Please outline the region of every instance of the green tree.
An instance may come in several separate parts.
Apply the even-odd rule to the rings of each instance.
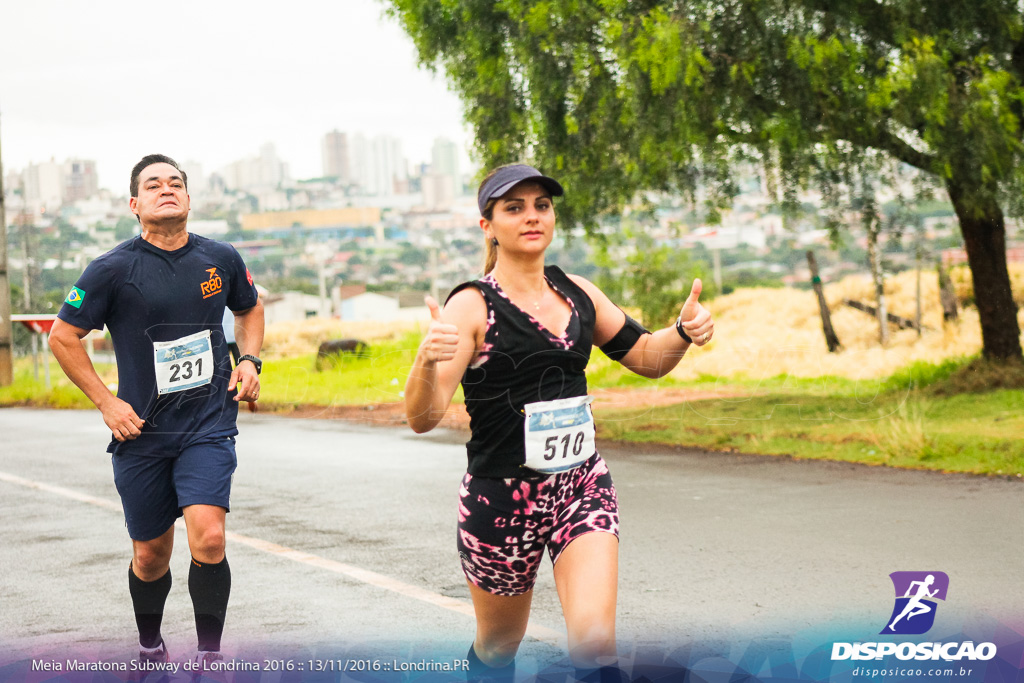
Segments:
[[[426,250],[420,249],[407,242],[401,245],[401,250],[397,257],[398,262],[411,266],[426,266],[429,262],[429,254]]]
[[[664,327],[677,317],[695,278],[702,278],[705,302],[716,294],[714,286],[705,276],[705,263],[692,259],[690,253],[664,244],[660,245],[635,221],[629,220],[620,233],[603,242],[593,255],[595,266],[587,269],[594,272],[596,283],[614,300],[639,309],[642,324],[652,329]],[[574,265],[574,270],[579,270],[582,259]],[[623,256],[623,250],[628,244],[628,250]]]
[[[985,356],[1021,359],[1020,333],[1006,265],[1004,213],[1021,214],[1024,98],[1024,22],[1018,0],[689,0],[390,0],[390,9],[415,41],[423,64],[442,68],[466,104],[467,118],[476,130],[478,155],[487,166],[527,158],[562,179],[570,192],[559,208],[563,219],[593,227],[598,213],[623,205],[643,188],[688,193],[704,186],[708,210],[728,205],[736,189],[732,171],[738,161],[761,163],[770,186],[787,205],[795,205],[799,189],[815,183],[833,208],[855,199],[864,177],[875,177],[890,162],[913,166],[946,190],[960,224],[977,294]]]
[[[627,257],[628,268],[626,276],[627,300],[631,301],[640,309],[643,324],[652,329],[659,329],[674,321],[689,293],[694,278],[703,276],[702,270],[691,264],[685,251],[672,248],[666,245],[656,246],[654,241],[647,233],[638,233],[634,240],[635,251]],[[706,302],[713,293],[713,285],[709,282],[703,286],[707,292],[703,297]]]

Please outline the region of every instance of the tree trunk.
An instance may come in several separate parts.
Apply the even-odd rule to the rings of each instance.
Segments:
[[[937,268],[939,288],[940,303],[943,310],[943,322],[956,322],[958,319],[958,307],[955,290],[940,256],[937,260]]]
[[[921,268],[922,248],[920,223],[915,230],[915,268],[916,272],[915,283],[915,327],[919,339],[922,335],[922,297]]]
[[[1021,360],[1022,354],[1016,304],[1013,299],[1007,264],[1004,219],[1001,209],[993,199],[981,199],[987,192],[973,193],[952,181],[947,181],[947,188],[961,227],[972,277],[975,302],[978,309],[983,343],[983,357],[995,360]]]
[[[878,236],[877,221],[868,226],[867,235],[867,250],[870,270],[875,290],[877,306],[877,318],[879,326],[879,337],[880,343],[883,347],[887,345],[888,341],[887,312],[884,291],[884,276],[882,272],[881,261],[878,251]]]
[[[886,319],[888,323],[896,325],[900,329],[916,329],[920,334],[922,327],[918,322],[894,314],[890,312],[886,312]],[[881,314],[877,308],[856,300],[847,299],[843,299],[843,303],[848,306],[866,313],[877,320]]]
[[[830,314],[826,300],[823,293],[823,287],[819,275],[815,257],[813,250],[807,250],[806,255],[812,277],[812,285],[819,304],[819,310],[822,320],[823,326],[823,330],[826,340],[828,351],[832,353],[838,352],[841,347],[840,342],[831,323]]]

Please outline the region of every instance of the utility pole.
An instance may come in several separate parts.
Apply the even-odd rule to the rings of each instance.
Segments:
[[[7,230],[4,195],[2,153],[0,153],[0,386],[7,386],[13,383],[13,334],[11,318],[10,284],[8,274],[7,239]],[[0,141],[2,141],[2,134],[0,134]]]
[[[34,220],[30,221],[31,215],[24,209],[19,215],[19,221],[23,243],[24,254],[23,281],[23,304],[25,313],[32,313],[32,293],[31,289],[32,279],[32,263],[33,251],[30,242],[31,236],[29,223],[34,231]],[[39,342],[36,334],[31,334],[31,348],[33,359],[34,379],[39,381]],[[22,184],[22,196],[25,196],[24,184]]]

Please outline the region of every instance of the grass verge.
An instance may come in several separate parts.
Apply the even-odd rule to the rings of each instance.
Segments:
[[[1006,390],[935,398],[919,388],[858,396],[820,396],[790,393],[774,393],[660,406],[600,411],[598,415],[599,437],[628,442],[674,444],[718,450],[857,462],[875,465],[1024,477],[1024,391]]]
[[[316,354],[312,353],[266,362],[261,378],[261,395],[274,405],[276,410],[287,410],[289,406],[311,405],[358,405],[397,402],[402,400],[404,385],[421,338],[418,333],[407,333],[396,340],[376,342],[361,354],[341,354],[336,359],[323,362],[321,370],[316,370]],[[456,399],[461,401],[461,389]]]
[[[900,467],[1023,477],[1024,470],[1024,365],[990,363],[974,358],[947,359],[939,363],[917,362],[882,380],[854,380],[830,376],[803,379],[784,374],[765,378],[700,376],[696,381],[682,382],[669,378],[654,381],[635,376],[595,351],[587,376],[593,389],[674,389],[715,390],[731,397],[655,406],[633,405],[615,408],[597,406],[599,436],[626,442],[671,444],[719,450],[847,461]],[[313,353],[266,362],[261,393],[276,410],[286,413],[291,406],[365,405],[400,401],[405,380],[420,338],[418,333],[409,333],[393,341],[378,341],[363,355],[344,355],[317,372]],[[33,378],[31,359],[20,359],[16,365],[16,382],[0,389],[0,405],[28,405],[59,408],[92,408],[91,404],[64,376],[55,363],[51,363],[52,390]],[[113,367],[99,366],[105,381],[115,380]]]
[[[64,409],[79,409],[94,408],[89,400],[79,389],[68,380],[55,360],[50,360],[51,387],[47,389],[45,381],[45,370],[40,366],[38,379],[36,379],[31,359],[24,358],[15,360],[13,384],[0,388],[0,407],[9,406],[29,406]],[[97,366],[97,370],[104,379],[114,371],[112,367],[102,364]]]

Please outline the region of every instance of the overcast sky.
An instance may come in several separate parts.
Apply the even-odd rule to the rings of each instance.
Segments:
[[[394,20],[383,16],[384,4],[377,0],[196,1],[160,2],[113,0],[10,0],[0,14],[0,138],[5,172],[31,163],[73,157],[97,160],[100,186],[126,192],[131,166],[145,154],[159,152],[178,159],[200,161],[206,174],[236,159],[256,156],[262,143],[273,142],[296,179],[321,175],[321,136],[334,128],[351,133],[388,134],[401,138],[410,163],[428,161],[434,137],[445,136],[465,148],[470,140],[459,101],[441,77],[417,66],[413,44]]]

